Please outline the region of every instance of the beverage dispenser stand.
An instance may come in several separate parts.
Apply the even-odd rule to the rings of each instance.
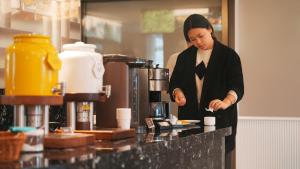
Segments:
[[[110,91],[108,91],[104,93],[76,93],[72,94],[70,93],[65,94],[64,99],[64,101],[67,105],[67,127],[73,128],[71,129],[73,130],[93,130],[93,126],[94,118],[93,113],[94,115],[94,102],[105,102],[108,97],[109,99],[110,93]]]
[[[28,126],[38,128],[44,127],[44,131],[45,135],[48,134],[49,128],[49,106],[52,105],[62,105],[63,103],[63,96],[11,96],[4,95],[0,96],[0,104],[9,105],[13,105],[14,107],[14,125],[16,126],[23,127]]]

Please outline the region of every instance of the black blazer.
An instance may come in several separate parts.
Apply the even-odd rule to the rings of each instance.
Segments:
[[[233,149],[236,132],[237,120],[237,107],[236,103],[242,99],[244,92],[244,86],[241,62],[237,53],[232,49],[222,44],[214,39],[214,44],[211,56],[207,66],[206,73],[204,77],[201,99],[200,105],[198,105],[196,88],[195,71],[197,52],[197,48],[193,46],[190,47],[179,54],[170,82],[169,90],[170,96],[173,101],[172,93],[175,88],[180,88],[183,92],[187,100],[186,105],[178,108],[178,115],[179,119],[200,119],[203,123],[203,118],[208,112],[205,111],[205,107],[208,107],[210,100],[217,99],[223,100],[226,96],[229,90],[234,90],[238,97],[237,102],[225,110],[220,110],[214,113],[216,117],[216,123],[217,127],[225,127],[232,126],[232,133],[231,138],[227,137],[226,142],[227,151]]]

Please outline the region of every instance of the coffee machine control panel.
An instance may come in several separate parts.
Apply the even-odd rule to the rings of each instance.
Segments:
[[[147,118],[145,119],[147,126],[147,128],[150,130],[160,131],[161,130],[171,130],[173,128],[171,123],[169,121],[163,120],[155,120],[152,118]]]

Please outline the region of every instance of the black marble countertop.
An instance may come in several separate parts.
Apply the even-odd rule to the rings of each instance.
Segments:
[[[136,137],[114,141],[106,141],[98,140],[94,146],[84,147],[73,149],[66,149],[62,150],[52,149],[53,150],[48,149],[41,153],[23,153],[21,156],[19,161],[12,163],[0,164],[0,168],[49,168],[56,169],[71,168],[73,169],[78,168],[83,169],[88,168],[111,169],[142,169],[146,168],[150,169],[154,168],[161,169],[170,168],[174,169],[201,168],[212,169],[223,168],[225,155],[225,148],[224,137],[231,134],[231,128],[212,129],[198,126],[192,128],[180,129],[158,133],[153,133],[137,134]]]

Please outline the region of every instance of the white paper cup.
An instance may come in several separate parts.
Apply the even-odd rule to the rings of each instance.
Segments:
[[[116,111],[116,117],[118,128],[125,129],[130,129],[131,115],[131,109],[129,108],[117,108]]]
[[[116,119],[131,119],[131,109],[129,108],[117,108],[116,111]]]
[[[204,125],[211,126],[215,125],[215,117],[204,117]]]

